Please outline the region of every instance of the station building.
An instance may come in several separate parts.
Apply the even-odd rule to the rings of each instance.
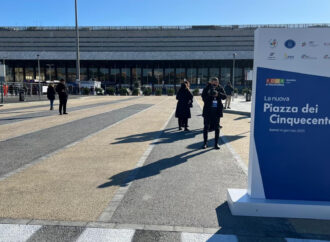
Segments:
[[[292,25],[242,26],[236,25],[234,26],[180,26],[172,27],[168,26],[158,27],[80,27],[79,31],[80,37],[80,59],[81,73],[80,80],[90,80],[101,81],[103,86],[115,85],[126,86],[132,86],[136,81],[143,85],[150,85],[150,84],[176,86],[185,79],[190,81],[193,86],[203,86],[211,76],[218,76],[223,84],[233,80],[233,68],[235,64],[234,75],[235,87],[242,88],[252,86],[246,74],[253,68],[254,34],[255,29],[261,27],[275,28],[280,27],[320,27],[316,25]],[[76,40],[74,27],[0,27],[0,60],[5,60],[7,73],[6,82],[28,82],[39,78],[38,73],[38,58],[40,61],[40,79],[44,81],[64,79],[73,84],[76,82]]]

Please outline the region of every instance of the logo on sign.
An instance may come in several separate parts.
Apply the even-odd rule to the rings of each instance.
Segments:
[[[294,40],[290,39],[286,41],[285,42],[284,44],[286,48],[290,49],[294,48],[296,44]]]
[[[286,52],[284,55],[284,59],[289,60],[293,60],[294,58],[294,56],[292,55],[288,55]]]
[[[304,53],[301,57],[301,59],[308,60],[315,60],[318,58],[310,56],[305,54]]]
[[[275,60],[276,59],[275,54],[274,52],[271,52],[268,57],[268,60]]]
[[[266,85],[269,86],[284,86],[285,80],[286,79],[274,78],[267,78],[266,81]]]
[[[308,44],[306,42],[302,42],[301,46],[304,47]]]
[[[309,41],[309,47],[316,47],[319,45],[314,41]]]
[[[269,45],[271,48],[275,48],[277,46],[278,42],[276,39],[270,39],[269,41]]]

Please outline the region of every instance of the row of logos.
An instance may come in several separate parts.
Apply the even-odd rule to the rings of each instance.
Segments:
[[[318,47],[320,44],[318,42],[314,41],[304,41],[300,43],[301,48],[302,47]],[[284,46],[289,49],[292,49],[296,47],[297,45],[296,41],[292,40],[293,39],[289,39],[284,42]],[[278,45],[278,40],[276,39],[270,39],[268,43],[271,49],[272,48],[276,48]],[[323,46],[327,46],[330,47],[330,42],[323,42]]]
[[[302,54],[300,57],[300,59],[305,60],[317,60],[318,58],[318,57],[305,54]],[[294,55],[290,55],[286,53],[284,53],[283,58],[285,60],[294,60],[295,58],[295,56]],[[269,56],[266,58],[269,60],[275,60],[277,59],[277,55],[276,57],[275,52],[270,52]],[[326,60],[330,60],[330,54],[327,54],[323,56],[322,59]]]

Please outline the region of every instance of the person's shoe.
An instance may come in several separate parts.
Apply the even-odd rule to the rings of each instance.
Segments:
[[[183,130],[181,129],[183,128],[179,127],[179,131]]]
[[[219,128],[221,129],[223,126],[220,125]]]
[[[67,115],[69,113],[66,112],[63,114]]]
[[[227,107],[224,107],[224,111],[226,108]]]
[[[214,149],[219,150],[220,148],[221,147],[217,144],[215,144]]]
[[[185,128],[184,131],[191,131],[187,128]]]
[[[62,115],[62,113],[59,113],[59,115]]]
[[[206,149],[207,148],[207,144],[205,142],[202,147],[202,149]]]
[[[229,106],[228,109],[231,109]]]

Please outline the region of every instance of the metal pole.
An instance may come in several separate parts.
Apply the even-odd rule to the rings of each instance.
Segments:
[[[7,57],[3,57],[3,59],[2,63],[4,67],[4,78],[1,80],[0,85],[1,98],[0,103],[2,103],[3,105],[4,101],[4,86],[6,82],[6,71],[5,58]]]
[[[232,98],[232,100],[234,100],[235,94],[235,59],[237,54],[235,53],[233,53],[233,67],[232,80],[233,84],[234,94]]]
[[[40,68],[40,56],[38,53],[37,57],[38,61],[38,76],[39,90],[39,98],[41,101],[41,83]]]
[[[79,36],[78,19],[78,13],[77,4],[77,0],[75,0],[75,15],[76,39],[76,82],[78,82],[79,93],[80,95],[80,59],[79,42]]]

